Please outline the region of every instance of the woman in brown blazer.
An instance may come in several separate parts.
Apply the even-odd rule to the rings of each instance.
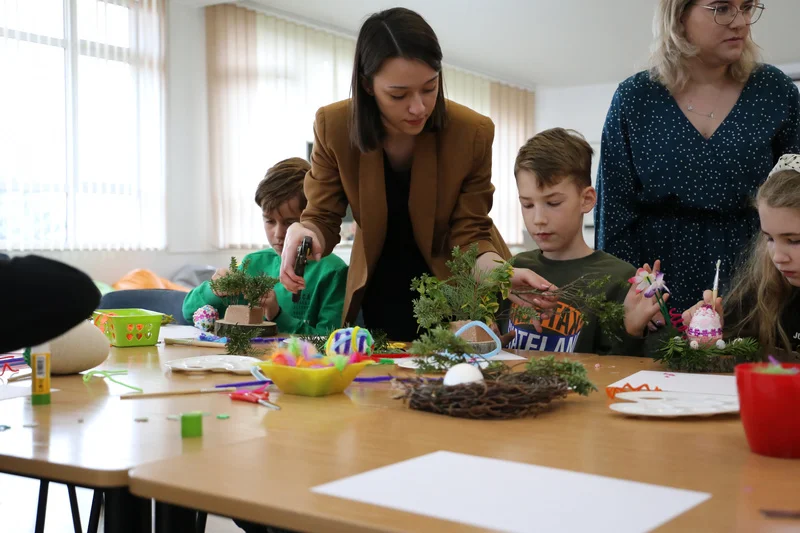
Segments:
[[[385,331],[392,340],[409,341],[419,336],[413,314],[411,280],[428,272],[442,279],[450,275],[446,263],[454,246],[468,247],[476,243],[480,251],[479,264],[486,271],[511,254],[489,216],[494,188],[491,182],[491,158],[494,127],[490,119],[444,98],[441,68],[442,53],[435,33],[420,15],[401,7],[374,14],[363,24],[357,40],[350,100],[335,103],[318,110],[314,126],[315,137],[310,169],[304,185],[308,203],[300,223],[293,224],[287,232],[282,259],[281,281],[292,293],[304,288],[304,280],[293,272],[296,250],[305,235],[313,238],[313,256],[317,259],[332,252],[339,239],[341,223],[349,203],[357,227],[351,255],[343,317],[344,323],[354,323],[361,308],[366,327]],[[550,284],[530,271],[517,271],[513,283],[546,288]]]

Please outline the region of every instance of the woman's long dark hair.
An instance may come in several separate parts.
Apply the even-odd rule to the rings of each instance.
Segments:
[[[438,91],[435,106],[425,125],[426,130],[440,130],[445,126],[447,117],[443,90],[444,82],[442,74],[442,51],[434,31],[418,13],[404,8],[393,8],[371,15],[362,26],[357,39],[351,85],[350,140],[362,153],[376,149],[381,145],[385,132],[377,102],[364,88],[362,81],[371,84],[375,75],[387,59],[399,57],[423,62],[439,73]]]

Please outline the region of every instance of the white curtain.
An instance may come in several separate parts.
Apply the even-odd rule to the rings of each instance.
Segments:
[[[157,249],[165,247],[164,176],[164,0],[0,0],[0,71],[5,79],[0,86],[0,114],[4,126],[0,130],[0,250],[73,249]]]
[[[313,141],[312,127],[315,113],[319,107],[348,97],[355,45],[352,40],[231,5],[206,7],[210,119],[210,143],[211,171],[217,244],[221,248],[241,248],[264,247],[265,241],[261,213],[254,201],[256,187],[270,166],[288,157],[307,157],[309,143]]]
[[[528,90],[509,86],[482,76],[451,67],[444,67],[445,88],[447,97],[491,118],[495,125],[495,135],[493,147],[492,181],[496,189],[490,214],[504,239],[510,245],[518,245],[523,243],[524,227],[513,170],[518,149],[535,133],[534,116],[534,93]]]
[[[263,247],[265,243],[260,211],[253,199],[256,187],[270,165],[289,157],[306,157],[313,138],[312,125],[318,107],[348,98],[355,46],[354,40],[232,5],[206,7],[210,119],[210,151],[217,244],[221,248],[241,248]],[[448,66],[444,70],[446,96],[493,119],[496,129],[493,151],[493,179],[496,189],[492,217],[508,244],[521,244],[523,227],[513,170],[517,150],[533,133],[533,92],[508,86],[481,76]]]

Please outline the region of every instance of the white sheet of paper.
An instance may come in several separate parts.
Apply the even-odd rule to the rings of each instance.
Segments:
[[[621,387],[627,383],[634,387],[638,387],[645,384],[651,388],[658,387],[664,391],[718,394],[738,396],[735,376],[727,376],[654,371],[640,371],[608,386],[609,387]]]
[[[498,354],[487,359],[489,360],[504,361],[519,361],[526,360],[526,358],[512,353],[501,350]]]
[[[313,488],[313,492],[480,527],[509,532],[578,531],[629,533],[650,531],[710,498],[708,494],[502,460],[440,451]],[[419,483],[421,479],[436,480],[430,483]]]
[[[182,325],[165,325],[160,328],[159,339],[162,342],[164,338],[185,339],[197,339],[198,335],[203,331],[192,326]]]
[[[32,395],[32,386],[31,381],[22,381],[18,382],[10,382],[6,384],[0,384],[0,401],[21,397],[27,397]],[[51,394],[58,391],[60,389],[51,389]]]

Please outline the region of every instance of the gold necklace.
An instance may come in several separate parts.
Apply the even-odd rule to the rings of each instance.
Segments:
[[[705,113],[695,110],[694,105],[690,102],[687,106],[688,111],[701,116],[711,119],[715,119],[715,109],[713,110],[709,113]],[[717,105],[722,92],[722,87],[718,88],[718,93],[715,99],[714,106],[716,108]]]

